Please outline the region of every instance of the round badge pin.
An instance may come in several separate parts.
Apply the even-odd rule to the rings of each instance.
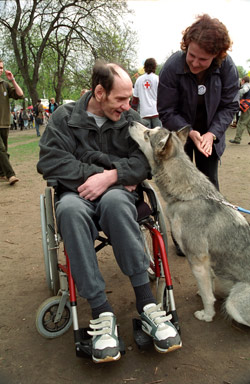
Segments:
[[[198,95],[204,95],[206,92],[206,87],[203,85],[198,85]]]

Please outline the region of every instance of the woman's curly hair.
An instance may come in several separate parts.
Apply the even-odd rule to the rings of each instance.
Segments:
[[[181,43],[181,48],[183,51],[187,51],[188,47],[191,42],[195,42],[201,48],[208,53],[216,56],[219,65],[227,55],[227,50],[230,50],[232,46],[232,42],[229,36],[228,31],[224,24],[216,18],[212,18],[207,14],[197,16],[196,21],[183,32],[183,37]]]

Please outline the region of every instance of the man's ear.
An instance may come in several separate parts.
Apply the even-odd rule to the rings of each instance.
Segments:
[[[95,92],[95,99],[99,102],[101,102],[106,96],[106,92],[102,85],[100,84],[98,84],[95,89],[94,94]]]
[[[185,144],[191,127],[191,125],[186,125],[176,132],[177,135],[182,142],[184,146],[184,144]]]

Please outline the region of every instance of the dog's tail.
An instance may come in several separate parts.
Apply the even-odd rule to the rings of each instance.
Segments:
[[[250,283],[238,282],[232,288],[226,300],[225,305],[225,309],[228,315],[234,319],[237,323],[243,324],[250,327]]]

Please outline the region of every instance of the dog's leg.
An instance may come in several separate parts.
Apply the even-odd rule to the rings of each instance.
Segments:
[[[202,299],[203,304],[205,309],[195,312],[194,315],[197,319],[209,322],[212,321],[215,314],[214,306],[215,298],[213,292],[212,282],[211,269],[208,257],[203,257],[202,260],[195,258],[195,262],[191,263],[191,268],[194,275],[197,281],[199,289],[199,293]]]

